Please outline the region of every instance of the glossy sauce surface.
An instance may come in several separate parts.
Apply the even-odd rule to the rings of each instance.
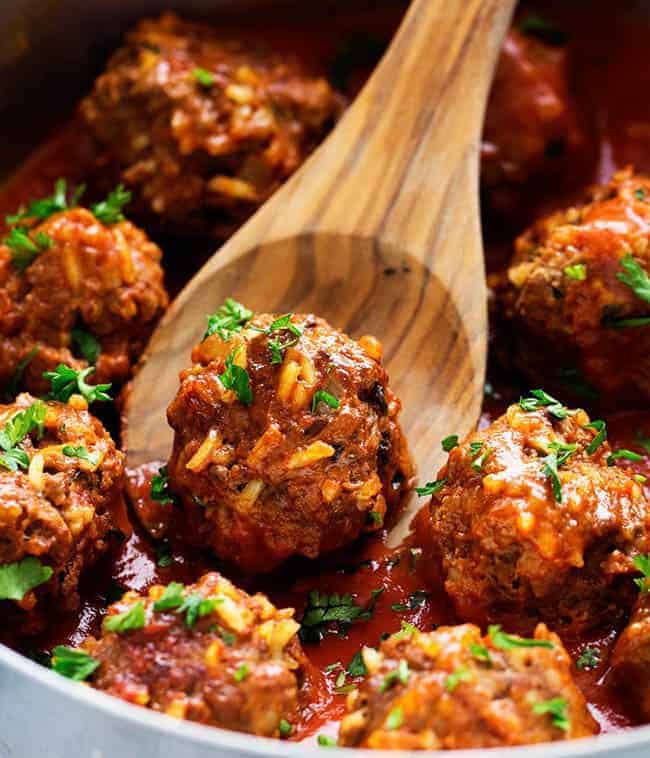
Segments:
[[[224,573],[245,589],[266,591],[275,604],[294,606],[300,619],[311,592],[351,594],[356,603],[366,608],[376,594],[372,618],[354,624],[343,634],[327,634],[320,643],[304,645],[311,664],[303,690],[304,707],[303,722],[296,727],[295,739],[313,738],[317,732],[336,733],[335,722],[344,714],[346,693],[341,691],[355,681],[348,675],[342,681],[342,673],[363,645],[377,645],[382,634],[398,630],[402,621],[413,623],[423,630],[457,621],[444,594],[426,574],[426,535],[419,517],[407,542],[393,551],[386,546],[386,532],[365,539],[317,564],[299,560],[262,580],[250,580],[225,567]],[[577,189],[608,178],[614,169],[633,162],[637,171],[650,171],[650,100],[644,95],[650,88],[650,68],[647,64],[647,43],[650,36],[650,13],[644,17],[606,9],[608,4],[576,3],[570,11],[560,1],[541,4],[542,11],[568,32],[571,47],[573,85],[589,128],[591,163],[587,171],[564,186],[535,187],[525,212],[508,221],[485,219],[489,270],[498,270],[509,255],[513,239],[535,214],[568,204],[578,196]],[[185,552],[179,545],[156,544],[137,527],[126,541],[117,545],[85,582],[83,604],[77,616],[54,620],[48,634],[30,641],[5,640],[28,653],[50,650],[57,643],[75,644],[98,629],[104,607],[125,589],[143,590],[155,582],[194,581],[205,569],[219,567],[211,556]],[[56,177],[65,176],[73,183],[82,180],[92,158],[92,149],[71,121],[53,135],[0,192],[0,214],[9,213],[30,197],[48,194]],[[598,648],[602,662],[592,671],[575,671],[576,679],[604,733],[634,725],[616,693],[607,684],[607,658],[619,629],[604,628],[583,639],[564,639],[575,661],[586,646]],[[625,447],[644,454],[637,435],[650,436],[650,412],[600,413],[586,404],[593,417],[607,419],[612,448]],[[496,366],[491,367],[481,425],[486,426],[526,389],[513,377],[503,377]],[[286,24],[281,35],[295,52],[307,51],[321,62],[330,60],[338,45],[340,28],[325,36],[321,27],[286,34]],[[184,256],[176,255],[174,240],[159,240],[166,254],[168,285],[173,295],[191,274]],[[128,495],[143,508],[150,509],[149,482],[158,465],[154,462],[144,470],[130,472]],[[398,9],[374,18],[372,29],[366,23],[373,14],[345,27],[348,35],[365,28],[373,37],[386,38],[400,16]],[[212,249],[212,243],[198,240],[194,269]],[[641,463],[623,463],[650,477],[650,454]],[[357,88],[365,73],[363,65],[349,81],[350,92]],[[435,472],[420,472],[421,480],[432,479]],[[440,438],[455,431],[440,429]]]

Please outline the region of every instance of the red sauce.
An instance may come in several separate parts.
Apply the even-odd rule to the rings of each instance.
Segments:
[[[422,541],[417,518],[413,535],[399,548],[388,548],[385,533],[371,537],[317,564],[297,561],[283,571],[256,582],[225,569],[230,578],[247,589],[265,591],[277,605],[292,605],[300,618],[310,591],[350,593],[359,605],[368,605],[374,591],[379,590],[372,618],[352,625],[344,636],[329,634],[318,644],[305,645],[310,664],[304,688],[304,718],[297,728],[296,739],[311,738],[317,731],[335,732],[335,723],[344,712],[346,695],[337,692],[337,677],[363,645],[376,645],[382,634],[398,630],[402,621],[412,622],[425,631],[435,625],[457,622],[441,588],[426,575],[426,561],[417,559]],[[573,80],[593,139],[593,163],[579,181],[580,186],[608,178],[614,169],[633,162],[638,170],[650,171],[650,99],[643,96],[650,88],[650,68],[647,64],[647,44],[650,33],[650,19],[612,9],[609,3],[589,4],[588,13],[559,0],[534,5],[569,32],[573,61]],[[83,589],[83,604],[76,616],[53,620],[47,635],[26,644],[6,639],[22,649],[50,650],[54,644],[79,642],[84,636],[97,631],[106,604],[122,589],[144,590],[153,583],[190,582],[209,568],[220,568],[211,556],[184,551],[180,545],[156,544],[138,527],[102,561]],[[92,158],[92,150],[72,120],[41,146],[0,191],[0,214],[4,215],[32,197],[49,194],[55,177],[65,176],[73,183],[82,180]],[[604,733],[633,725],[616,693],[607,686],[607,659],[618,629],[603,629],[586,638],[564,640],[575,660],[586,645],[600,650],[602,663],[593,671],[575,671],[575,677]],[[376,15],[337,17],[331,32],[325,33],[322,26],[301,29],[281,22],[259,33],[274,36],[321,64],[331,57],[342,34],[363,30],[388,37],[400,14],[395,10]],[[514,235],[535,215],[576,198],[576,184],[547,187],[531,204],[526,217],[517,217],[507,229],[486,224],[488,268],[497,269],[507,258]],[[622,462],[649,476],[647,488],[650,496],[650,456],[639,443],[638,434],[650,437],[650,412],[630,412],[605,415],[613,448],[626,447],[646,455],[642,462]],[[489,424],[523,390],[491,368],[481,426]],[[150,478],[159,466],[155,464],[130,473],[128,495],[136,508],[151,515],[155,509],[148,496]],[[172,265],[170,288],[175,291],[193,272]],[[175,256],[173,241],[161,241],[170,261],[186,260],[186,256]],[[364,76],[362,72],[350,85],[355,90]]]

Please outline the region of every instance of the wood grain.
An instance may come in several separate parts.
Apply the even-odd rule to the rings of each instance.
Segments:
[[[382,339],[391,384],[403,401],[402,421],[422,478],[432,477],[441,461],[440,439],[451,433],[465,434],[476,423],[483,394],[487,334],[486,300],[478,199],[479,145],[486,99],[500,45],[516,0],[414,0],[386,56],[333,133],[290,181],[203,267],[176,299],[152,339],[125,409],[125,445],[129,466],[167,457],[173,437],[166,423],[166,407],[178,389],[178,372],[189,365],[191,347],[200,339],[209,315],[230,295],[257,311],[314,312],[354,337],[370,333]]]

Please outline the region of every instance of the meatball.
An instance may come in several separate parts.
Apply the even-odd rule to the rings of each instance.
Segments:
[[[142,231],[127,221],[105,225],[88,209],[74,208],[53,214],[32,226],[15,226],[0,248],[0,384],[7,389],[17,383],[39,395],[50,389],[42,374],[63,362],[78,370],[94,365],[93,382],[122,382],[128,379],[131,368],[140,355],[155,325],[168,303],[160,263],[161,251]],[[31,243],[35,252],[31,260],[23,255]],[[16,244],[16,230],[27,243]]]
[[[124,476],[123,457],[100,422],[87,411],[84,399],[77,395],[72,396],[68,404],[40,401],[25,393],[20,395],[13,404],[0,406],[0,571],[0,598],[15,600],[24,611],[36,610],[47,597],[56,597],[56,608],[73,609],[79,604],[77,590],[80,574],[106,550],[108,531],[125,525],[125,517],[121,491]],[[16,593],[9,585],[17,576],[23,589]]]
[[[623,631],[617,641],[611,658],[612,680],[626,696],[626,701],[630,708],[645,722],[650,721],[650,598],[646,590],[639,596],[628,625]]]
[[[569,90],[566,48],[547,44],[533,36],[523,34],[516,29],[512,29],[505,40],[498,64],[487,108],[482,147],[482,184],[488,191],[491,204],[498,210],[509,210],[521,200],[521,186],[534,177],[558,173],[567,166],[567,161],[583,146],[584,138],[578,123],[576,107]]]
[[[365,648],[361,654],[369,674],[358,689],[348,697],[348,714],[341,723],[339,745],[380,749],[420,750],[484,748],[573,739],[598,733],[597,726],[587,709],[585,699],[571,679],[570,659],[559,638],[540,623],[536,629],[534,639],[528,640],[503,633],[499,627],[492,627],[484,638],[477,626],[466,624],[423,633],[408,625],[382,643],[379,650]]]
[[[168,12],[157,19],[141,21],[127,37],[125,45],[114,54],[80,110],[102,153],[100,169],[114,172],[135,194],[135,208],[173,230],[207,232],[223,237],[267,199],[274,190],[301,165],[308,154],[325,135],[341,111],[342,101],[323,78],[313,76],[297,60],[259,49],[247,42],[224,37],[214,27],[185,21]]]
[[[168,408],[168,420],[176,435],[168,468],[171,487],[180,497],[192,539],[211,547],[217,555],[251,572],[265,572],[295,554],[313,558],[352,542],[365,529],[378,529],[388,508],[396,504],[413,476],[405,440],[397,419],[401,404],[388,387],[388,377],[381,365],[381,345],[373,338],[365,337],[358,343],[332,328],[326,321],[312,315],[258,315],[247,321],[244,331],[209,334],[192,352],[193,367],[182,373],[179,392]]]
[[[131,591],[107,610],[101,639],[88,638],[82,647],[99,663],[92,680],[93,687],[133,703],[183,719],[263,736],[278,736],[281,721],[293,723],[297,712],[299,680],[304,659],[297,635],[299,625],[293,618],[293,609],[276,609],[263,594],[250,596],[216,573],[208,573],[195,584],[186,586],[174,582],[166,587],[157,585],[150,588],[146,596]]]
[[[624,468],[614,467],[603,421],[591,423],[584,410],[571,411],[541,391],[520,401],[484,430],[474,433],[452,451],[441,473],[430,507],[434,557],[440,567],[446,589],[461,619],[481,623],[496,620],[527,633],[538,619],[583,630],[630,608],[635,588],[629,576],[634,573],[634,558],[648,549],[650,534],[650,509],[640,484]]]
[[[649,177],[635,176],[628,170],[615,175],[609,184],[592,190],[588,203],[552,215],[537,222],[517,240],[514,257],[507,272],[508,281],[501,294],[505,319],[511,325],[515,343],[516,359],[523,370],[536,380],[548,376],[550,362],[556,383],[576,370],[606,400],[631,403],[637,398],[650,399],[650,183]]]

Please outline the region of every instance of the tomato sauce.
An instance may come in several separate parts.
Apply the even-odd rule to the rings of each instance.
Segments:
[[[318,562],[298,561],[263,579],[253,580],[218,564],[215,557],[152,538],[137,526],[126,541],[118,542],[82,586],[83,604],[76,616],[54,619],[47,634],[28,641],[4,640],[29,654],[49,651],[55,644],[74,644],[98,630],[105,606],[127,589],[143,590],[154,583],[191,582],[204,571],[217,568],[248,591],[265,591],[277,605],[294,607],[300,619],[312,592],[350,594],[357,605],[372,609],[371,616],[335,633],[331,628],[319,643],[304,644],[310,663],[303,692],[304,710],[302,723],[296,726],[295,739],[313,739],[316,732],[334,733],[345,708],[346,691],[356,680],[344,671],[363,645],[377,645],[382,635],[398,630],[404,620],[424,630],[458,621],[439,583],[427,573],[424,513],[415,519],[411,536],[397,548],[389,548],[386,531],[359,541],[356,545]],[[584,172],[561,185],[536,187],[525,212],[506,222],[485,218],[488,270],[497,270],[508,258],[513,238],[535,215],[575,200],[579,188],[608,178],[614,170],[632,162],[637,170],[650,172],[650,99],[643,95],[650,90],[650,68],[647,64],[650,17],[612,9],[609,3],[568,3],[553,0],[526,6],[542,12],[568,33],[572,62],[573,87],[589,130],[591,163]],[[34,197],[49,194],[55,179],[63,175],[72,183],[82,182],[93,159],[92,149],[73,118],[46,140],[0,190],[0,216]],[[375,58],[398,21],[403,3],[388,8],[337,18],[327,33],[322,26],[302,27],[277,21],[272,28],[265,26],[259,34],[272,35],[319,65],[331,66],[342,38],[373,40]],[[592,671],[575,669],[575,677],[604,733],[616,731],[634,724],[613,688],[608,687],[607,658],[619,629],[601,629],[584,638],[564,640],[575,661],[586,646],[598,651],[600,662]],[[650,411],[609,413],[603,416],[587,402],[587,411],[606,420],[613,448],[628,448],[645,456],[641,462],[620,462],[649,477],[646,487],[650,496],[650,451],[641,442],[650,436]],[[480,426],[486,426],[526,389],[515,377],[504,375],[492,358]],[[174,294],[214,246],[209,240],[192,242],[196,255],[188,268],[187,255],[175,255],[178,240],[158,240],[166,253],[168,286]],[[160,509],[149,498],[150,479],[159,466],[157,462],[129,474],[128,494],[135,511],[153,518]],[[350,95],[357,90],[369,69],[369,60],[362,60],[346,81]],[[440,429],[441,439],[451,430]]]

